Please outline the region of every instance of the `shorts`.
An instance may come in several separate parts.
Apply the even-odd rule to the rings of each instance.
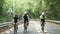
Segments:
[[[42,21],[41,26],[45,26],[45,19],[41,19],[41,23]]]
[[[45,19],[41,19],[41,22],[45,22]]]

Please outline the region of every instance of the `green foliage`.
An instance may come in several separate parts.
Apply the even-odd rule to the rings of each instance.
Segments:
[[[22,15],[23,15],[24,11],[27,11],[29,15],[30,18],[35,18],[36,19],[39,18],[40,15],[41,15],[42,12],[45,12],[46,13],[47,19],[51,19],[51,20],[60,20],[59,16],[60,17],[60,2],[59,2],[60,0],[14,0],[16,2],[13,4],[13,0],[0,0],[0,22],[11,21],[13,19],[13,14],[7,12],[9,8],[12,8],[13,11],[15,11],[15,14],[17,14],[19,17],[20,20],[22,19]],[[15,8],[14,8],[15,7]],[[15,10],[14,10],[15,9]]]
[[[46,6],[47,12],[46,10],[48,20],[49,19],[56,20],[60,20],[59,16],[60,18],[60,1],[59,3],[60,0],[46,0]],[[48,15],[48,13],[49,13],[49,14]]]
[[[11,21],[11,16],[9,16],[9,14],[7,12],[9,7],[11,7],[12,3],[10,2],[9,4],[7,0],[0,0],[0,22],[3,23],[1,22]],[[11,5],[10,6],[10,4],[11,4]],[[9,17],[10,17],[10,18],[9,19]]]

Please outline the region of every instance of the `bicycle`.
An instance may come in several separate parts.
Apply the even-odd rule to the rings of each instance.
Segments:
[[[14,24],[14,34],[17,34],[17,30],[18,28],[17,24]]]
[[[45,24],[43,23],[42,22],[41,27],[42,32],[44,32],[44,28]]]
[[[24,23],[24,32],[27,32],[27,30],[29,23]]]

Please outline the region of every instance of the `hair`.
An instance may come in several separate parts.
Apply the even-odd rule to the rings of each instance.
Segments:
[[[17,16],[16,14],[15,16]]]

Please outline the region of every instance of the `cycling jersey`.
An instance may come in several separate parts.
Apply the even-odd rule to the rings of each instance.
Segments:
[[[28,16],[26,15],[22,16],[24,17],[24,22],[28,22]]]
[[[17,23],[18,19],[17,15],[15,18],[14,16],[14,23]]]

